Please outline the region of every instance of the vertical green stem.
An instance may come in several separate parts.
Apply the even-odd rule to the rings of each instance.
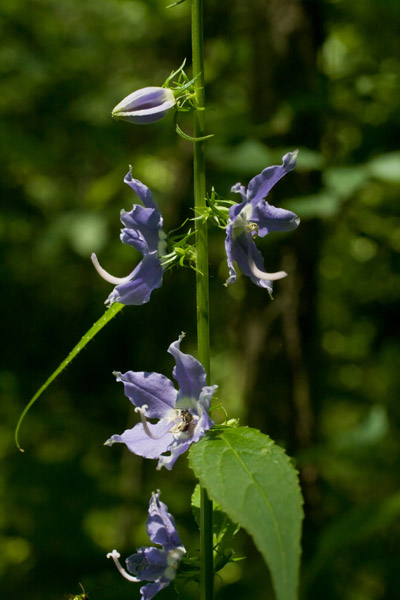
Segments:
[[[209,329],[209,288],[208,265],[208,238],[207,223],[196,219],[196,237],[197,259],[196,286],[198,355],[200,361],[206,369],[208,381],[210,384],[210,352]],[[195,81],[196,99],[196,109],[194,113],[194,137],[199,138],[205,135],[204,59],[203,50],[203,0],[192,0],[192,48],[193,76],[199,75]],[[205,489],[201,488],[200,537],[201,567],[200,596],[201,600],[212,600],[213,594],[213,558],[212,535],[212,503],[209,499]],[[205,174],[205,158],[204,141],[196,141],[194,145],[194,195],[196,216],[203,212],[206,205]]]

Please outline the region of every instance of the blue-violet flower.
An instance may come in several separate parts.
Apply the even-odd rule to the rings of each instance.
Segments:
[[[114,435],[104,443],[109,446],[117,442],[126,444],[130,451],[140,456],[151,459],[158,459],[157,470],[164,466],[170,471],[179,455],[186,451],[193,442],[197,442],[214,424],[208,414],[212,395],[218,386],[206,386],[206,370],[196,358],[180,351],[180,344],[185,334],[181,334],[178,340],[170,345],[168,352],[173,355],[176,364],[173,370],[173,375],[179,385],[179,391],[176,390],[171,380],[161,374],[152,372],[137,372],[129,371],[124,374],[116,372],[116,379],[124,384],[125,394],[135,407],[135,412],[139,413],[142,421],[120,435]],[[146,417],[159,420],[154,424],[147,421]]]
[[[112,111],[112,116],[136,124],[146,124],[153,123],[163,118],[168,111],[175,106],[176,102],[174,94],[170,88],[156,87],[145,87],[130,94],[121,101]]]
[[[166,235],[162,227],[163,219],[148,187],[138,180],[133,178],[130,171],[123,181],[132,188],[143,202],[144,206],[134,204],[130,213],[122,210],[120,215],[121,221],[125,227],[121,231],[120,238],[122,242],[135,248],[143,255],[143,259],[127,277],[120,278],[112,276],[100,266],[96,254],[91,255],[92,262],[100,275],[108,282],[116,285],[106,301],[108,307],[116,301],[126,305],[139,305],[149,302],[152,291],[162,285],[163,274],[164,268],[160,259],[167,251]]]
[[[229,211],[229,220],[226,230],[225,246],[229,271],[229,277],[226,282],[227,285],[235,282],[237,277],[233,262],[235,260],[241,272],[250,277],[255,284],[266,289],[272,294],[272,281],[280,279],[288,275],[283,271],[272,273],[265,272],[264,259],[253,241],[257,236],[262,237],[273,231],[289,231],[295,229],[301,220],[292,212],[281,208],[276,208],[264,200],[273,186],[286,174],[295,167],[298,151],[293,151],[282,157],[283,165],[268,167],[250,181],[247,189],[239,183],[235,184],[231,189],[232,192],[239,193],[242,198],[242,202],[231,207]]]
[[[114,549],[111,553],[107,554],[107,558],[112,558],[120,573],[128,580],[134,582],[149,581],[154,583],[148,583],[140,588],[141,600],[150,600],[162,589],[168,585],[175,578],[180,560],[186,551],[179,537],[173,516],[169,513],[166,505],[159,498],[160,492],[152,493],[149,505],[149,515],[147,521],[147,532],[151,541],[161,547],[142,547],[134,554],[128,557],[126,561],[128,573],[119,562],[120,554]]]

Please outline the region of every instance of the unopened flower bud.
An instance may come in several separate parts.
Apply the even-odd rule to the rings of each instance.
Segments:
[[[155,122],[161,119],[169,110],[175,106],[176,102],[174,94],[170,88],[154,87],[148,87],[137,90],[126,97],[112,110],[112,116],[116,118],[128,121],[135,124],[146,124]]]

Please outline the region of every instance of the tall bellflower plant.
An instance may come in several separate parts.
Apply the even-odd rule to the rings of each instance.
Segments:
[[[211,418],[211,400],[218,385],[211,383],[210,352],[208,262],[208,226],[213,222],[226,231],[225,246],[229,274],[226,285],[236,282],[238,269],[258,286],[272,293],[272,282],[287,276],[283,271],[272,273],[265,270],[264,260],[256,245],[256,239],[274,232],[294,230],[299,224],[299,218],[290,211],[270,205],[266,199],[272,187],[295,167],[297,151],[291,151],[283,156],[281,165],[269,166],[253,177],[246,188],[238,182],[231,191],[240,195],[241,201],[216,200],[214,192],[207,198],[205,178],[206,115],[203,44],[203,0],[191,0],[192,79],[186,75],[183,64],[169,76],[163,86],[146,87],[131,93],[114,108],[112,116],[136,125],[152,124],[174,111],[176,132],[193,143],[194,210],[195,240],[193,244],[192,230],[174,237],[164,231],[162,215],[148,187],[129,172],[124,179],[142,203],[134,203],[130,212],[122,211],[120,217],[123,224],[120,239],[140,252],[143,257],[127,277],[109,275],[93,253],[92,262],[101,277],[115,286],[106,300],[107,311],[82,339],[34,396],[21,415],[16,431],[16,442],[19,447],[18,433],[24,415],[50,383],[81,350],[124,305],[138,306],[150,301],[152,292],[161,287],[165,270],[175,264],[194,269],[196,279],[197,358],[180,350],[183,334],[167,349],[175,361],[173,376],[179,387],[177,391],[172,381],[160,373],[143,371],[115,372],[116,380],[123,383],[125,393],[141,419],[134,427],[119,434],[112,434],[105,445],[122,443],[133,453],[145,458],[157,460],[157,468],[172,469],[180,455],[187,452],[190,466],[199,482],[193,495],[192,505],[200,527],[200,553],[191,557],[180,540],[173,517],[156,492],[151,496],[147,529],[150,539],[157,546],[141,548],[126,560],[127,570],[122,567],[116,549],[109,553],[121,574],[130,582],[150,582],[140,588],[142,600],[149,600],[178,578],[199,580],[201,600],[212,600],[214,576],[226,563],[235,560],[228,544],[240,526],[251,535],[269,568],[277,600],[296,600],[298,591],[302,502],[296,471],[283,450],[266,435],[254,429],[241,427],[234,418],[217,425]],[[180,111],[191,111],[193,116],[193,137],[183,133],[176,121]],[[213,513],[224,517],[213,522]]]

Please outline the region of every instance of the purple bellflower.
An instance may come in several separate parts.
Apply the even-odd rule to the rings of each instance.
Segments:
[[[143,254],[143,259],[127,277],[120,278],[112,276],[100,266],[96,253],[91,255],[92,262],[102,278],[116,286],[105,302],[109,307],[116,301],[126,305],[139,305],[149,302],[152,291],[162,285],[163,274],[164,268],[160,259],[167,251],[166,235],[162,227],[163,219],[148,187],[136,179],[132,178],[131,171],[125,177],[124,182],[132,188],[143,202],[144,206],[134,204],[130,212],[121,211],[121,221],[125,227],[121,231],[120,239],[124,243],[133,247]]]
[[[153,123],[163,118],[168,111],[175,106],[176,102],[174,94],[170,88],[156,87],[145,87],[132,93],[125,98],[113,109],[112,116],[135,124],[146,124]]]
[[[284,155],[282,165],[268,167],[250,181],[247,189],[239,183],[235,184],[231,189],[232,192],[239,193],[242,198],[242,202],[231,207],[229,211],[229,220],[226,230],[225,246],[229,271],[229,277],[226,281],[226,285],[236,282],[237,274],[233,262],[236,261],[239,269],[257,285],[267,289],[270,294],[272,293],[272,281],[280,279],[288,275],[283,271],[272,273],[265,272],[264,259],[253,241],[257,236],[262,237],[273,231],[289,231],[295,229],[301,221],[293,212],[272,206],[264,199],[275,184],[285,175],[295,167],[298,150]]]
[[[160,492],[152,493],[149,505],[149,515],[147,521],[147,532],[151,541],[161,547],[142,547],[134,554],[128,557],[126,561],[128,573],[119,562],[120,554],[115,550],[108,554],[106,558],[112,558],[120,573],[128,580],[134,582],[148,581],[152,582],[141,587],[141,600],[150,600],[162,589],[168,585],[175,578],[179,563],[186,551],[179,537],[173,516],[169,513],[166,505],[159,498]]]
[[[178,340],[170,345],[168,352],[173,355],[176,364],[173,370],[173,375],[179,385],[179,391],[176,390],[171,380],[161,374],[152,372],[137,372],[129,371],[124,374],[116,372],[116,379],[124,384],[125,394],[135,407],[135,412],[139,413],[142,421],[120,435],[114,435],[104,444],[125,443],[130,451],[140,456],[151,459],[158,459],[157,470],[164,466],[170,471],[179,455],[186,451],[193,442],[197,442],[214,424],[208,414],[212,395],[218,386],[206,386],[206,370],[196,358],[180,351],[180,344],[185,334],[181,334]],[[146,417],[159,420],[154,424],[147,421]]]

